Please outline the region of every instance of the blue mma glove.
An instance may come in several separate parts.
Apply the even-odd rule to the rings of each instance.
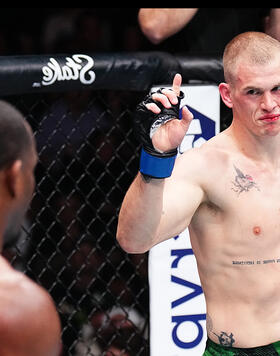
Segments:
[[[177,148],[166,152],[161,152],[155,149],[152,143],[152,136],[159,127],[172,119],[179,119],[180,102],[184,98],[184,94],[182,91],[178,97],[178,102],[175,106],[171,104],[171,108],[166,108],[159,102],[152,99],[154,92],[146,96],[146,97],[136,108],[134,123],[134,128],[135,134],[142,146],[140,161],[140,171],[143,175],[155,178],[166,178],[171,176],[177,154]],[[160,108],[161,112],[156,114],[145,107],[149,103],[155,103]],[[157,92],[161,92],[161,88]]]

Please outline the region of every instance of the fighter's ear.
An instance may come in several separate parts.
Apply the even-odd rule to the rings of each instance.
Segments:
[[[231,91],[229,84],[225,83],[220,83],[219,87],[219,91],[222,99],[226,106],[229,106],[227,107],[232,108]]]
[[[17,196],[19,194],[20,184],[21,171],[22,165],[22,161],[20,160],[15,160],[10,166],[5,169],[5,181],[7,189],[10,194],[13,198]]]

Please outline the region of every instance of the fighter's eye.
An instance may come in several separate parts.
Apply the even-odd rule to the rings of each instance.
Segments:
[[[280,92],[280,86],[277,86],[273,88],[272,91],[276,92],[276,91]]]
[[[260,93],[259,90],[255,89],[249,89],[247,92],[248,95],[258,95]]]

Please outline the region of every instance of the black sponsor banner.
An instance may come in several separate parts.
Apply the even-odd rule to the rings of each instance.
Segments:
[[[195,57],[175,56],[162,52],[137,52],[133,53],[77,54],[71,54],[27,56],[0,56],[0,95],[6,95],[43,92],[77,90],[86,89],[103,89],[140,91],[147,90],[153,85],[171,83],[176,72],[182,73],[184,82],[198,81],[218,83],[222,80],[222,65],[220,59],[208,57]]]

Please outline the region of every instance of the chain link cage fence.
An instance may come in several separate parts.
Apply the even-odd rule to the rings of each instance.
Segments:
[[[23,225],[21,237],[15,245],[6,243],[3,253],[16,269],[20,270],[48,290],[56,305],[62,324],[63,356],[112,356],[116,355],[131,356],[149,356],[149,298],[147,254],[134,255],[125,253],[118,245],[115,238],[119,208],[126,191],[138,171],[139,145],[135,139],[132,126],[133,111],[149,90],[149,84],[141,90],[114,89],[114,82],[104,84],[105,88],[76,88],[69,90],[54,89],[36,93],[21,93],[17,85],[14,93],[1,97],[13,104],[23,113],[33,129],[37,145],[39,160],[36,170],[36,188],[31,205]],[[222,116],[221,126],[223,130],[228,124],[228,114]],[[133,78],[137,68],[132,68],[129,75]],[[13,76],[19,71],[15,70]]]

